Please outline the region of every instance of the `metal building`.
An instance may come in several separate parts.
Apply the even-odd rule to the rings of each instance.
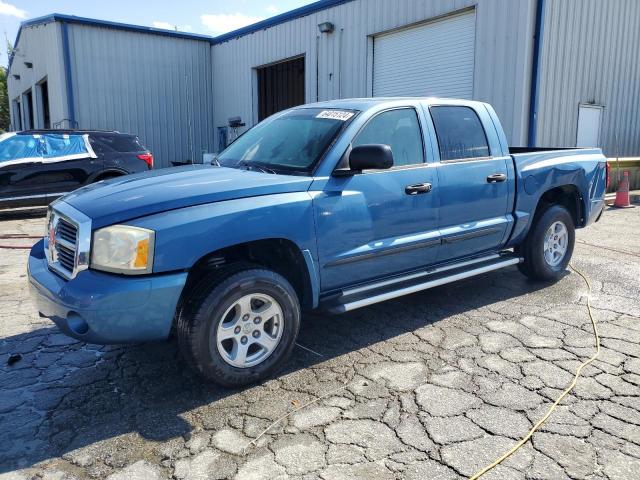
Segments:
[[[600,145],[608,155],[640,156],[640,2],[634,0],[327,0],[265,21],[259,24],[216,38],[212,53],[216,74],[214,81],[214,113],[216,126],[224,125],[227,117],[239,115],[251,124],[259,119],[261,96],[260,71],[291,59],[304,58],[306,102],[347,97],[398,95],[425,95],[470,98],[490,102],[498,112],[511,145],[574,147]],[[333,25],[323,33],[319,27],[327,21]]]
[[[201,160],[203,152],[219,151],[228,141],[228,118],[239,116],[248,127],[282,108],[318,100],[354,97],[409,95],[473,98],[494,104],[512,145],[543,146],[602,146],[608,155],[640,156],[640,48],[640,2],[631,0],[323,0],[215,38],[57,15],[23,23],[11,64],[9,83],[14,128],[69,122],[84,128],[111,128],[136,133],[154,151],[162,167],[176,160]],[[44,107],[43,79],[48,91],[48,115]]]
[[[209,37],[54,14],[24,22],[19,32],[9,70],[12,129],[51,128],[114,129],[119,131],[138,134],[144,144],[153,151],[157,166],[170,166],[172,161],[185,161],[202,158],[202,153],[213,150],[211,41]]]
[[[589,139],[598,138],[598,143],[609,156],[640,156],[640,2],[636,0],[545,0],[542,38],[537,130],[537,145],[554,145],[577,146],[591,146]]]

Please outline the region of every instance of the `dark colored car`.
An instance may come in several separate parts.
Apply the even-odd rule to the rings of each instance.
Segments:
[[[137,136],[113,131],[71,130],[30,130],[0,135],[0,208],[9,208],[46,205],[64,194],[91,183],[128,174],[153,169],[153,155],[140,142]]]

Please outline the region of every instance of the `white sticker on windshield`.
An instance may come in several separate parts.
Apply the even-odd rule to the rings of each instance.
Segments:
[[[315,118],[330,119],[344,121],[349,120],[354,114],[353,112],[334,110],[326,110],[319,113]]]

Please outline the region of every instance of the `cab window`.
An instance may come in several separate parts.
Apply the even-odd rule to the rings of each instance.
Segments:
[[[481,122],[477,114],[472,108],[461,106],[432,106],[430,110],[437,136],[441,161],[460,160],[465,160],[477,158],[485,158],[490,156],[487,138]]]
[[[361,145],[374,144],[384,144],[390,146],[393,154],[395,167],[424,163],[424,155],[423,142],[419,123],[415,108],[401,108],[383,112],[372,118],[358,134],[352,143],[354,147]]]

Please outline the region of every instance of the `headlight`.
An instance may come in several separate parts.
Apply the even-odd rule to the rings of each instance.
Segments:
[[[144,228],[122,225],[116,225],[96,230],[93,235],[91,267],[98,270],[132,275],[152,273],[155,232]]]

